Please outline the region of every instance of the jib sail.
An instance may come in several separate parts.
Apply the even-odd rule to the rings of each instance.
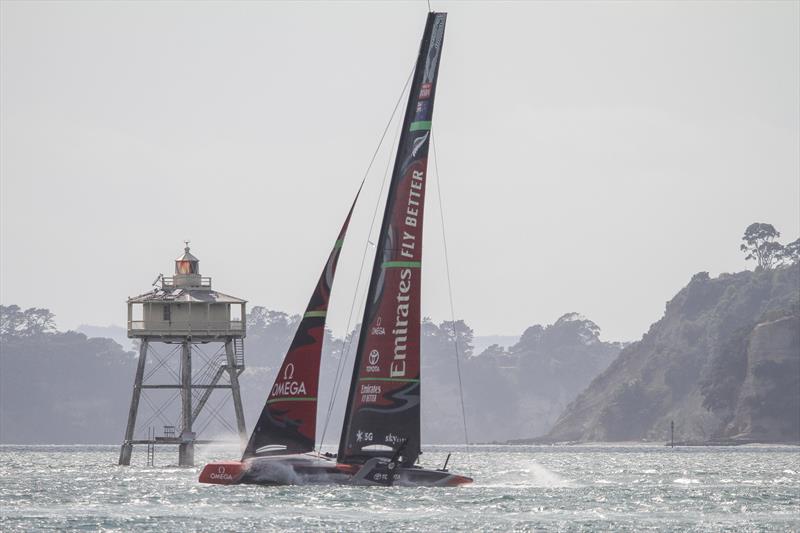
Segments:
[[[446,20],[446,13],[429,13],[417,61],[392,176],[364,313],[338,456],[341,462],[361,462],[368,457],[378,455],[389,457],[400,455],[404,465],[414,464],[420,452],[420,310],[423,213],[430,131],[438,71]]]
[[[330,294],[341,248],[354,207],[358,197],[358,192],[338,236],[280,369],[244,453],[244,458],[274,454],[301,453],[314,450],[315,445],[317,399],[322,346],[324,338],[326,317]]]

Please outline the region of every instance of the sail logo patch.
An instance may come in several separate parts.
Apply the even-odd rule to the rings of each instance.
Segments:
[[[440,53],[443,38],[445,17],[441,16],[437,16],[431,35],[426,61],[424,69],[423,81],[429,85],[435,75]],[[424,82],[423,88],[426,86]]]
[[[284,396],[301,396],[306,394],[306,390],[304,382],[290,381],[283,381],[274,385],[273,387],[271,396],[275,397]]]
[[[424,99],[431,98],[432,82],[436,73],[444,32],[444,26],[445,18],[442,16],[437,16],[432,32],[427,53],[423,74],[423,78],[419,98]]]
[[[423,135],[414,139],[412,149],[412,156],[416,158],[419,151],[427,140],[430,133],[430,131],[425,131],[427,132]]]
[[[381,394],[381,385],[371,384],[362,384],[360,389],[361,399],[361,403],[372,403],[376,402],[379,394]]]
[[[428,120],[429,112],[428,113],[430,103],[424,100],[420,100],[417,104],[415,117],[415,121],[423,121]]]
[[[431,94],[432,84],[430,83],[422,83],[419,95],[419,99],[426,99],[430,98]]]
[[[295,369],[295,365],[292,363],[288,363],[284,369],[283,376],[283,380],[274,384],[271,393],[271,397],[301,396],[307,393],[304,381],[297,381],[293,380]]]
[[[400,443],[404,440],[399,436],[392,433],[390,433],[386,435],[384,439],[386,443],[392,445]]]
[[[359,429],[356,433],[356,441],[358,442],[367,441],[365,442],[370,442],[372,441],[374,436],[372,432],[363,432],[363,431]]]
[[[382,318],[378,317],[375,325],[372,329],[372,334],[375,335],[385,335],[385,329],[382,325]]]
[[[380,367],[378,364],[380,357],[380,353],[375,348],[369,353],[368,360],[369,365],[366,367],[366,371],[370,373],[375,373],[380,372]]]

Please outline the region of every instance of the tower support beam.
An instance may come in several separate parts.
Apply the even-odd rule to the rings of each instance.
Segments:
[[[118,465],[130,466],[131,457],[133,444],[132,443],[141,392],[147,353],[149,341],[145,338],[140,341],[139,356],[135,378],[131,402],[124,440],[121,448]]]
[[[179,447],[179,466],[194,466],[194,435],[192,431],[192,376],[191,353],[191,342],[187,339],[182,343],[181,366],[181,393],[182,407],[181,411],[182,417],[181,443]]]
[[[233,347],[234,339],[229,337],[225,343],[225,348],[227,359],[227,365],[233,398],[234,408],[236,417],[237,427],[241,445],[243,450],[247,443],[248,438],[245,425],[244,414],[242,405],[240,388],[238,379],[239,369],[237,365]]]

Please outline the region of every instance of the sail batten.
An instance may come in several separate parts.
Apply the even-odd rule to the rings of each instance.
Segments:
[[[341,462],[361,462],[376,455],[388,457],[401,456],[403,465],[414,464],[420,452],[420,306],[422,263],[422,234],[428,152],[434,100],[446,19],[446,13],[429,13],[424,31],[408,100],[378,241],[350,386],[338,456]]]
[[[266,455],[309,452],[315,448],[319,377],[322,347],[325,335],[325,325],[331,290],[344,238],[361,189],[360,187],[322,271],[313,294],[299,324],[289,349],[283,361],[244,453],[243,458]]]

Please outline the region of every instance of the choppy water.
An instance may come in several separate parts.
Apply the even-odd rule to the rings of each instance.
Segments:
[[[473,486],[454,488],[431,488],[312,486],[274,487],[200,485],[196,481],[200,468],[144,467],[144,448],[133,451],[139,466],[116,467],[118,448],[109,446],[0,446],[0,531],[69,530],[144,531],[267,531],[271,530],[418,531],[600,530],[635,531],[650,529],[678,531],[702,530],[771,531],[800,530],[800,449],[791,447],[685,448],[634,445],[628,446],[492,446],[472,448],[469,466],[464,454],[454,454],[452,471],[470,473],[478,480]],[[423,457],[425,465],[440,466],[448,447],[429,447]],[[234,451],[216,448],[198,452],[198,461],[234,458]],[[156,463],[166,465],[177,460],[172,448],[157,452]]]

